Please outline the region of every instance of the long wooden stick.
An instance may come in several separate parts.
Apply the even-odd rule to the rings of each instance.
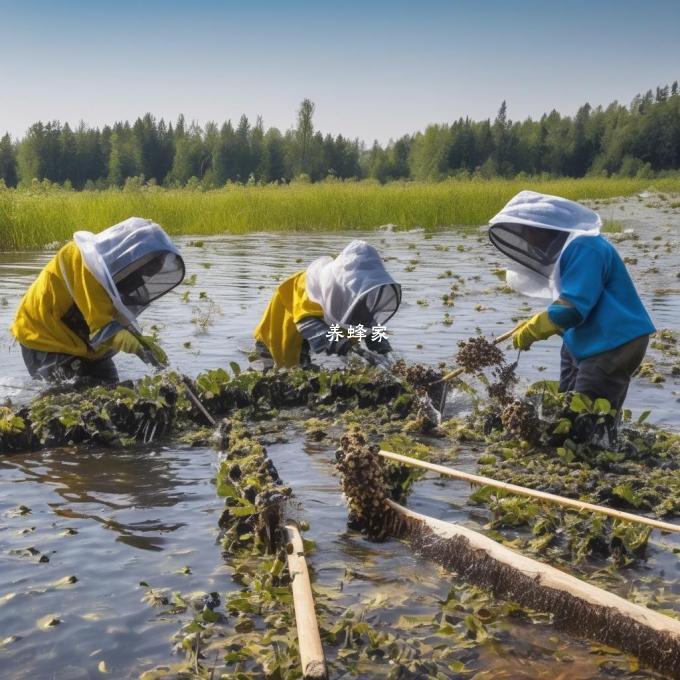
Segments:
[[[383,457],[396,462],[421,468],[479,485],[492,487],[513,493],[555,503],[582,511],[595,512],[628,522],[646,525],[669,532],[680,532],[680,526],[666,522],[573,499],[500,481],[490,478],[465,472],[441,465],[421,460],[384,450],[380,450],[379,454]]]
[[[496,595],[512,598],[521,604],[554,614],[556,622],[581,635],[612,645],[631,653],[676,678],[680,677],[680,621],[637,604],[581,580],[553,567],[520,554],[473,530],[416,513],[388,500],[389,507],[394,511],[395,534],[409,538],[418,551],[460,574],[474,583],[491,588]]]
[[[443,382],[447,382],[460,375],[465,372],[465,367],[460,367],[455,369],[441,378],[431,383],[431,385],[435,385]],[[506,340],[512,336],[514,332],[514,329],[509,331],[494,339],[492,342],[493,345],[496,345]]]
[[[191,384],[190,379],[186,376],[182,376],[182,380],[187,395],[190,400],[211,426],[215,427],[218,423],[207,410],[193,390]]]
[[[316,617],[312,592],[308,571],[304,555],[304,548],[302,539],[298,530],[294,525],[286,525],[285,529],[288,542],[287,564],[292,581],[291,585],[295,611],[299,650],[304,680],[327,680],[327,670]]]

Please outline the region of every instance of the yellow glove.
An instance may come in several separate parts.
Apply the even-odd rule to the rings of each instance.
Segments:
[[[140,357],[144,362],[164,367],[168,365],[168,358],[166,352],[149,336],[142,336],[142,344],[145,352]],[[151,356],[149,361],[149,353]]]
[[[130,354],[134,354],[147,363],[166,366],[168,361],[167,355],[159,345],[149,336],[141,336],[140,340],[130,331],[123,329],[112,338],[111,343],[112,348],[118,351]]]
[[[530,319],[522,322],[515,327],[512,337],[513,341],[513,346],[517,349],[528,350],[535,341],[544,340],[561,331],[560,327],[553,323],[550,319],[547,310],[537,314]]]
[[[132,333],[125,329],[124,329],[115,334],[111,341],[111,347],[117,351],[132,354],[139,355],[143,350],[143,346],[139,341]]]

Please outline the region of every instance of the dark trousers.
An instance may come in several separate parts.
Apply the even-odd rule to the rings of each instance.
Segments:
[[[643,360],[649,341],[649,335],[644,335],[612,350],[591,356],[577,361],[563,343],[561,354],[560,392],[573,391],[594,398],[606,398],[614,409],[619,410],[624,403],[632,376]]]
[[[40,379],[52,382],[75,379],[85,379],[89,382],[102,383],[114,383],[118,381],[118,373],[112,358],[105,358],[94,361],[66,354],[37,351],[21,345],[23,359],[27,369],[32,378]]]
[[[265,344],[258,340],[255,342],[255,355],[256,359],[251,359],[251,361],[258,359],[263,361],[265,370],[273,367],[273,359],[269,350]],[[299,359],[299,366],[304,369],[308,369],[312,366],[309,342],[305,339],[303,339]]]

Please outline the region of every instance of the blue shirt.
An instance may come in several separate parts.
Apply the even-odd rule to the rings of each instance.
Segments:
[[[559,260],[560,284],[560,298],[571,304],[579,314],[576,324],[566,329],[563,336],[564,342],[575,359],[580,360],[613,349],[641,336],[653,333],[656,329],[637,292],[624,263],[615,249],[602,235],[577,237],[566,249]],[[551,320],[561,326],[558,305],[551,305],[548,310]]]

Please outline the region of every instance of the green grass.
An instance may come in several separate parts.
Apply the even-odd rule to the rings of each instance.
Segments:
[[[650,180],[607,178],[586,178],[545,181],[520,180],[448,181],[437,183],[396,182],[384,186],[371,182],[330,182],[281,186],[234,186],[212,191],[172,190],[153,187],[130,191],[116,190],[75,192],[35,185],[32,189],[0,189],[0,249],[36,248],[52,242],[68,240],[77,229],[98,231],[133,215],[151,219],[162,225],[170,234],[203,235],[265,231],[323,231],[373,228],[390,222],[403,229],[418,226],[429,228],[456,225],[482,225],[500,209],[509,198],[522,189],[531,189],[575,199],[602,199],[630,195],[653,186],[658,190],[680,193],[680,178]]]
[[[603,220],[602,233],[621,233],[623,230],[623,225],[619,221],[610,219]]]

